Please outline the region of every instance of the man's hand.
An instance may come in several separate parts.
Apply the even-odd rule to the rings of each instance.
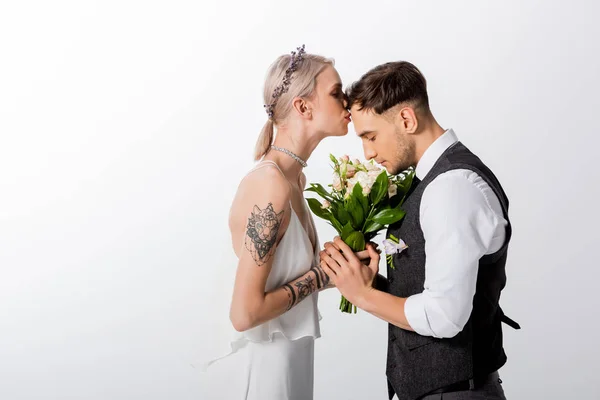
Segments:
[[[359,260],[366,266],[370,265],[371,258],[370,254],[368,250],[363,250],[355,253]],[[326,274],[327,284],[323,289],[335,288],[335,284],[331,280]],[[381,250],[378,249],[376,244],[372,242],[369,242],[378,253],[381,254]],[[322,262],[324,255],[328,254],[326,251],[320,251],[320,258]],[[341,250],[333,242],[329,242],[337,251]],[[323,271],[322,263],[318,268]]]
[[[369,264],[365,265],[349,246],[342,241],[340,237],[336,237],[333,243],[329,242],[325,243],[325,250],[321,251],[320,255],[321,261],[321,267],[345,298],[360,308],[362,300],[367,292],[373,289],[372,287],[373,281],[378,272],[380,256],[373,244],[369,243],[365,252],[359,253],[363,259],[371,258]]]
[[[356,255],[363,264],[367,266],[369,265],[371,261],[371,257],[368,249],[363,251],[357,252],[355,253]],[[372,242],[368,242],[367,245],[371,244],[374,250],[379,254],[381,254],[381,250],[376,246],[378,245]]]
[[[369,251],[370,250],[364,250],[359,252],[355,252],[355,254],[360,261],[366,266],[370,265],[371,257]],[[373,248],[377,251],[378,254],[381,254],[381,250],[378,248],[376,243],[372,242],[368,242],[366,245],[371,244]],[[339,251],[340,250],[335,243],[331,242],[328,242],[335,248]],[[321,260],[323,259],[323,255],[321,254],[327,254],[326,252],[322,251],[320,255]]]

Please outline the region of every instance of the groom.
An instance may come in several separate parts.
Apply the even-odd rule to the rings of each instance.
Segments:
[[[502,321],[518,330],[518,324],[506,317],[499,305],[500,294],[506,283],[505,267],[511,230],[508,214],[508,198],[493,172],[459,140],[453,129],[443,129],[436,121],[429,107],[425,78],[415,66],[407,62],[392,62],[375,67],[353,84],[347,94],[356,132],[362,140],[365,156],[384,166],[390,174],[397,174],[411,166],[415,166],[416,177],[403,205],[406,215],[402,221],[389,227],[387,234],[403,240],[408,248],[393,255],[394,270],[388,266],[387,278],[377,274],[377,268],[363,265],[349,247],[338,238],[321,252],[321,264],[341,293],[356,306],[388,322],[387,379],[390,400],[396,393],[400,400],[427,399],[452,399],[505,399],[498,371],[507,361],[502,342]],[[367,252],[373,257],[379,257],[372,247]]]

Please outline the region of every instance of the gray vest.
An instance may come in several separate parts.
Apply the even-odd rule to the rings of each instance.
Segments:
[[[505,317],[499,305],[500,292],[506,284],[505,266],[508,246],[511,236],[511,226],[509,221],[506,232],[506,239],[501,249],[480,259],[476,290],[471,316],[463,330],[453,338],[441,339],[425,336],[390,325],[388,335],[387,374],[391,399],[395,391],[400,400],[411,400],[437,389],[459,382],[482,378],[499,369],[507,360],[503,347],[501,322],[514,323]],[[455,169],[466,169],[474,171],[485,180],[498,197],[505,217],[508,221],[508,200],[500,184],[492,172],[472,153],[462,143],[458,142],[446,150],[423,180],[415,186],[403,205],[406,215],[402,221],[389,227],[387,237],[391,234],[406,241],[409,247],[401,253],[394,256],[395,269],[387,268],[388,279],[386,291],[396,296],[406,297],[423,292],[425,277],[425,242],[420,224],[419,213],[421,200],[424,190],[434,178],[443,173]]]

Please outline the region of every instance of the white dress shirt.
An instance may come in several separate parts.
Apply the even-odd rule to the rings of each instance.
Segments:
[[[443,338],[453,337],[463,329],[472,311],[480,257],[494,253],[502,247],[505,237],[505,229],[507,225],[499,200],[491,188],[478,174],[466,169],[457,169],[440,174],[425,188],[420,205],[420,222],[425,241],[425,279],[423,292],[409,297],[405,304],[405,314],[408,322],[414,331],[422,335]],[[422,180],[428,173],[445,150],[458,141],[456,134],[450,128],[425,151],[416,168],[416,176]],[[411,238],[403,238],[408,242]]]

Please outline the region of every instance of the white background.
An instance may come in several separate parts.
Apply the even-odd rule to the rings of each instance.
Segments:
[[[278,56],[305,42],[308,51],[333,58],[346,85],[375,65],[392,60],[409,60],[427,76],[432,109],[442,127],[455,129],[460,139],[494,170],[509,195],[514,232],[507,265],[508,283],[501,300],[506,313],[522,324],[522,331],[505,330],[505,346],[510,361],[500,372],[509,399],[600,399],[598,380],[598,225],[597,118],[600,102],[598,2],[588,1],[421,1],[255,2],[142,1],[1,2],[0,16],[0,400],[48,399],[131,400],[224,398],[213,386],[231,386],[227,370],[209,379],[189,363],[212,345],[209,323],[215,312],[208,297],[219,266],[209,260],[239,178],[252,166],[253,145],[265,120],[261,95],[266,68]],[[316,343],[315,399],[387,399],[385,375],[386,324],[367,314],[341,315],[337,310],[339,295],[332,290],[321,295],[322,337]],[[352,129],[347,137],[325,140],[313,155],[306,170],[309,182],[329,181],[328,153],[364,156]],[[322,242],[333,237],[334,231],[318,219],[317,225]]]

